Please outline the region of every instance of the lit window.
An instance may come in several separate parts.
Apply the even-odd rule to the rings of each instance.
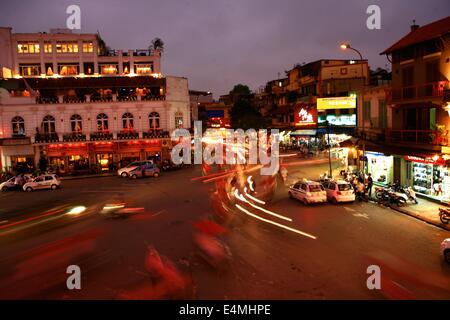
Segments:
[[[136,72],[136,74],[148,74],[152,73],[152,65],[150,64],[135,64]]]
[[[82,118],[80,115],[76,114],[73,114],[70,119],[72,132],[77,133],[81,133],[82,129]]]
[[[91,42],[83,42],[83,52],[85,52],[92,53],[93,51],[93,43]]]
[[[78,51],[78,44],[75,42],[58,42],[56,45],[56,49],[57,53],[77,53]]]
[[[39,76],[40,74],[40,66],[38,65],[21,65],[19,66],[20,70],[20,75],[25,76]]]
[[[40,48],[38,43],[34,42],[19,42],[17,46],[18,52],[20,54],[36,54],[40,52]]]
[[[117,74],[117,65],[109,64],[107,65],[101,65],[101,73],[104,74]]]
[[[160,127],[160,118],[159,113],[155,112],[151,112],[149,116],[149,123],[150,129],[159,129]]]
[[[176,112],[175,115],[175,128],[183,128],[183,113],[181,112]]]
[[[59,65],[59,74],[64,76],[71,75],[77,75],[78,73],[78,65]]]
[[[98,132],[107,132],[108,130],[108,117],[106,114],[102,113],[97,116],[97,128]]]
[[[47,42],[45,43],[44,44],[44,52],[47,53],[52,53],[52,44],[48,42]]]
[[[25,135],[25,131],[24,120],[22,117],[18,116],[17,116],[12,119],[12,123],[13,135],[18,135],[22,136]]]
[[[123,129],[126,130],[133,130],[133,115],[130,113],[124,113],[122,117],[123,125]]]

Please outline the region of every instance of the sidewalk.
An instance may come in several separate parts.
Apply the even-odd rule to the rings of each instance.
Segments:
[[[450,224],[445,224],[441,223],[439,216],[439,207],[445,206],[445,204],[439,204],[435,202],[422,198],[418,198],[418,204],[416,204],[409,202],[405,205],[400,207],[392,206],[391,209],[406,214],[415,218],[436,226],[450,231]]]
[[[285,162],[301,162],[294,166],[288,166],[288,180],[285,185],[287,186],[292,184],[299,180],[305,178],[313,180],[317,180],[320,174],[322,174],[329,169],[328,157],[322,156],[321,157],[307,158],[294,157]],[[444,207],[447,205],[437,203],[424,198],[418,197],[418,204],[416,204],[409,202],[402,207],[392,206],[391,209],[410,216],[441,228],[448,230],[450,230],[450,224],[442,224],[439,217],[439,207]],[[332,166],[334,178],[340,178],[339,173],[341,169],[341,164],[337,161],[333,161]],[[374,197],[374,188],[372,191],[373,202],[377,201]]]

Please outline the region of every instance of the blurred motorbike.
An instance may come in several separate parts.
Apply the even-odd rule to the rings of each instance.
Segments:
[[[198,255],[206,262],[215,269],[219,271],[223,271],[227,269],[232,259],[232,254],[230,249],[228,246],[220,236],[227,232],[225,228],[212,221],[202,221],[194,223],[194,226],[197,230],[193,238],[194,244],[198,250]]]

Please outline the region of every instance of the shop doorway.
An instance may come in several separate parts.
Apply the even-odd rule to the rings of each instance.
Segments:
[[[54,173],[58,175],[65,175],[67,172],[66,168],[65,161],[64,157],[49,157],[48,166],[48,170],[49,172]]]
[[[108,172],[112,172],[113,170],[113,157],[112,153],[102,153],[96,155],[97,159],[98,174],[99,173]]]
[[[21,173],[32,173],[34,170],[33,157],[21,156],[12,156],[11,159],[11,164],[12,170],[20,174]]]

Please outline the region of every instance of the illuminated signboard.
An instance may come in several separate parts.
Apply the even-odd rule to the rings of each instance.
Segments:
[[[317,123],[317,111],[314,107],[304,106],[300,106],[295,109],[294,114],[294,118],[295,126],[300,127],[315,127]]]
[[[356,108],[356,98],[355,96],[352,96],[348,97],[344,97],[322,98],[317,98],[317,110],[339,109],[352,109]]]
[[[356,114],[348,114],[344,115],[319,115],[318,117],[318,121],[319,125],[323,124],[327,121],[328,121],[330,125],[337,126],[356,126]]]
[[[425,157],[412,156],[408,155],[403,158],[407,161],[423,163],[428,164],[441,165],[445,165],[445,161],[440,157],[439,156],[429,157],[423,158]]]

